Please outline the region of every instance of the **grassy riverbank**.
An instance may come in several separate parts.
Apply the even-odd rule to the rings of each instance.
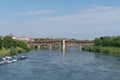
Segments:
[[[108,47],[94,46],[86,46],[82,48],[84,49],[82,50],[87,51],[98,52],[102,53],[106,55],[119,56],[120,56],[120,48],[118,47]]]
[[[4,37],[0,37],[0,56],[5,56],[12,55],[16,55],[16,54],[25,52],[35,49],[35,46],[30,45],[32,46],[28,46],[26,41],[20,40],[15,40],[11,37],[13,36],[2,36]]]
[[[103,36],[105,37],[96,38],[94,41],[95,45],[94,43],[94,46],[87,46],[83,47],[83,50],[88,51],[96,52],[105,53],[103,54],[107,55],[120,56],[120,36]]]
[[[0,56],[5,56],[10,55],[10,49],[1,49],[0,52]]]
[[[15,55],[21,53],[26,52],[28,51],[21,48],[17,47],[18,48],[13,48],[13,50],[11,49],[0,49],[0,57],[6,56]]]

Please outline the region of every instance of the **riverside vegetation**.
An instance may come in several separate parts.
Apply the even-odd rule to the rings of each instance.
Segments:
[[[82,48],[82,49],[86,51],[99,52],[107,55],[120,56],[120,36],[111,36],[113,37],[109,36],[107,36],[103,37],[97,38],[94,40],[95,44],[94,46],[86,46]]]
[[[11,39],[13,38],[10,36],[6,36],[4,37],[0,37],[0,56],[6,56],[11,55],[15,55],[19,53],[30,51],[31,50],[36,48],[33,46],[28,47],[26,42],[24,41]]]

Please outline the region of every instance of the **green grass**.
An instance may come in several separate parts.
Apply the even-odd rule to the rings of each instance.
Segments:
[[[101,47],[100,50],[100,52],[105,53],[108,55],[119,56],[120,56],[120,48],[116,47]]]
[[[118,47],[107,47],[93,46],[86,46],[82,49],[86,51],[98,52],[102,53],[104,55],[109,55],[116,56],[120,56],[120,48]]]
[[[10,55],[10,49],[1,49],[0,52],[0,56],[6,56]]]
[[[10,56],[11,54],[10,55],[11,49],[0,49],[0,57],[6,56]],[[16,54],[25,52],[27,51],[22,48],[17,47],[14,51],[15,53],[13,54]]]

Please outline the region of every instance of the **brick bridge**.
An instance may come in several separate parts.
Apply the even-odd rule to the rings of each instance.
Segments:
[[[52,46],[58,45],[64,50],[68,48],[69,47],[74,46],[79,47],[80,51],[81,49],[81,47],[88,45],[93,46],[94,45],[94,41],[82,40],[45,40],[43,41],[29,41],[27,42],[28,46],[32,45],[36,47],[38,49],[40,49],[42,45],[47,45],[45,46],[50,48],[48,49],[52,49]]]

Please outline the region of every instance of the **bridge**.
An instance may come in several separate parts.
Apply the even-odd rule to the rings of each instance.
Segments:
[[[34,46],[38,49],[41,49],[42,45],[46,45],[44,46],[47,47],[51,50],[53,46],[58,46],[62,48],[62,50],[64,50],[72,46],[78,47],[81,51],[81,49],[82,47],[88,45],[93,46],[94,45],[94,41],[84,40],[44,40],[42,41],[29,41],[27,42],[28,46],[34,45],[32,46]]]

